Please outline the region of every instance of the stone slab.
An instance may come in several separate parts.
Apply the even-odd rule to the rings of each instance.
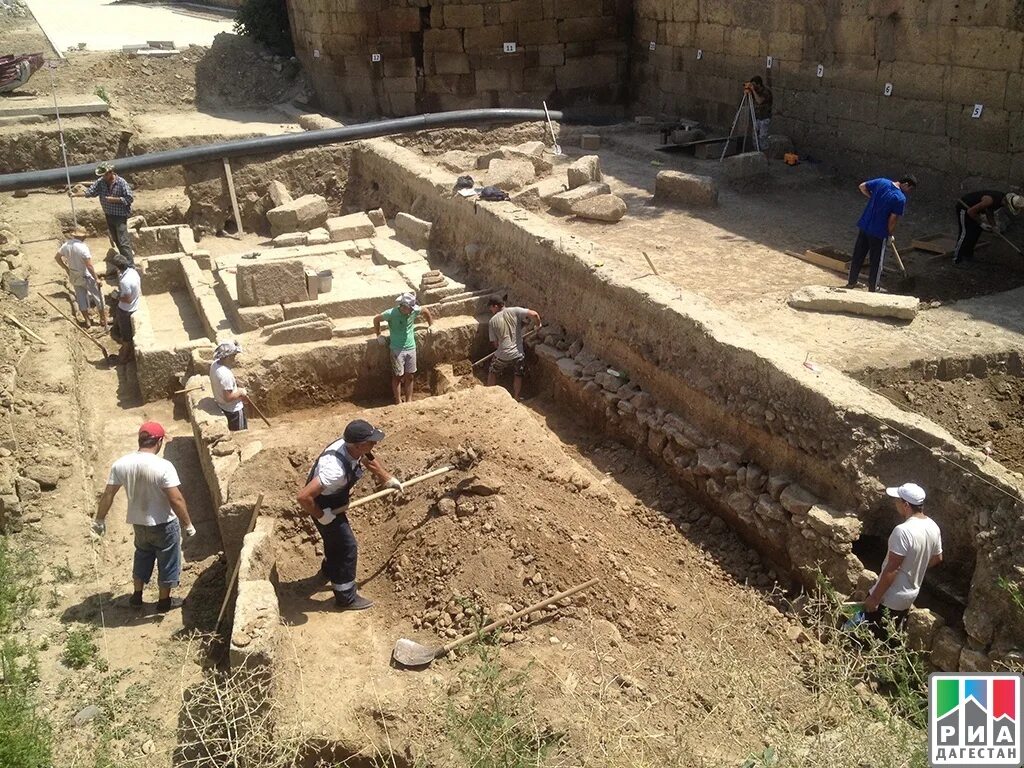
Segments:
[[[576,216],[584,219],[614,223],[622,219],[628,209],[625,202],[616,195],[609,194],[605,195],[598,195],[575,202],[571,207],[571,212]]]
[[[767,181],[769,174],[769,164],[767,156],[763,153],[755,151],[738,154],[725,158],[722,164],[723,177],[735,186],[757,185]]]
[[[80,97],[73,97],[69,100],[61,99],[55,109],[52,97],[35,97],[5,96],[0,102],[0,117],[13,117],[35,115],[55,117],[58,108],[62,117],[73,115],[94,114],[105,114],[109,112],[109,104],[98,98]]]
[[[407,213],[399,212],[394,219],[394,230],[399,240],[417,250],[428,248],[432,230],[432,223],[415,217]]]
[[[250,307],[289,303],[307,300],[306,282],[303,264],[299,261],[275,261],[238,264],[236,272],[236,280],[239,307]]]
[[[320,195],[305,195],[299,198],[270,210],[266,214],[271,230],[271,235],[275,237],[288,232],[307,231],[324,225],[328,218],[329,212],[327,201]]]
[[[848,313],[872,317],[890,318],[910,321],[915,318],[919,307],[919,301],[916,297],[822,286],[808,286],[792,293],[788,299],[789,306],[799,309],[827,312],[835,312]]]
[[[352,240],[374,236],[375,230],[374,224],[366,213],[361,212],[353,214],[327,219],[325,226],[333,242]]]
[[[327,320],[314,320],[287,327],[279,328],[271,332],[265,342],[270,345],[304,343],[327,340],[331,339],[333,334],[333,324]]]
[[[567,178],[569,190],[574,189],[589,183],[602,181],[602,176],[599,157],[595,155],[588,155],[580,158],[572,163],[567,169]]]
[[[373,263],[380,265],[384,265],[394,268],[425,261],[425,254],[414,250],[394,239],[375,239],[373,246]]]
[[[545,200],[551,208],[561,213],[571,214],[573,205],[579,201],[600,195],[610,195],[610,188],[607,183],[599,182],[590,182],[574,189],[552,195]]]
[[[658,204],[677,204],[710,207],[718,206],[718,188],[715,180],[711,177],[675,171],[661,171],[656,175],[654,202]]]

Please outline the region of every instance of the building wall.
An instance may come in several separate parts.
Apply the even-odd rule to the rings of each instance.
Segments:
[[[366,116],[395,116],[474,107],[539,107],[541,102],[607,114],[608,106],[623,103],[628,73],[627,55],[633,11],[629,0],[507,0],[500,2],[401,0],[289,0],[289,10],[296,50],[324,106],[339,113]],[[516,42],[516,53],[503,53],[503,42]],[[372,62],[373,53],[380,53],[381,61]]]
[[[631,59],[635,109],[730,125],[740,104],[741,82],[758,73],[772,84],[775,100],[773,132],[791,136],[800,152],[856,172],[897,174],[905,167],[916,171],[933,188],[971,177],[1018,182],[1024,177],[1024,77],[1022,69],[1024,3],[1014,0],[774,0],[758,3],[735,0],[636,0]],[[976,102],[985,105],[980,119],[971,118]],[[885,83],[893,84],[892,96],[884,96]],[[817,65],[823,65],[824,75],[817,77]],[[766,67],[768,55],[773,56],[772,69]]]

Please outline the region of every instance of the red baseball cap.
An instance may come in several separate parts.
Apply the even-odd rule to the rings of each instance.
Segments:
[[[166,434],[164,429],[160,423],[150,421],[141,425],[139,429],[139,437],[160,438],[164,438]]]

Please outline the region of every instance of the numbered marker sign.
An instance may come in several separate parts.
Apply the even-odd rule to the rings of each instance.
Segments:
[[[373,53],[372,55],[371,53],[371,61],[375,63],[381,61],[381,54],[377,53]]]
[[[766,61],[766,68],[768,69],[772,69],[773,65],[773,57],[771,56],[767,56]]]
[[[984,108],[982,104],[975,104],[972,111],[972,118],[979,119],[982,115]]]
[[[884,96],[888,97],[892,95],[893,89],[893,83],[886,83],[884,87]]]
[[[315,58],[319,58],[320,57],[320,53],[319,49],[314,49],[313,53],[313,57]]]
[[[824,74],[824,66],[820,64],[817,67],[816,74],[818,78],[822,78]]]
[[[656,42],[652,40],[649,44],[649,50],[651,51],[655,51],[656,47]]]
[[[517,42],[503,42],[503,53],[515,53],[517,49]]]
[[[696,59],[700,61],[703,57],[703,51],[702,49],[698,49],[696,53]]]

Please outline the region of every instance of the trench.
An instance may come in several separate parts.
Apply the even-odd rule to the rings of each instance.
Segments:
[[[383,421],[390,438],[387,454],[408,477],[449,460],[453,447],[482,451],[508,487],[518,471],[531,476],[530,506],[552,535],[566,534],[578,556],[588,534],[550,516],[554,508],[607,507],[639,530],[612,526],[619,538],[600,542],[616,551],[634,535],[667,537],[649,553],[653,562],[695,546],[734,582],[758,590],[766,607],[774,590],[790,593],[824,573],[844,595],[863,595],[879,568],[893,520],[881,503],[855,507],[863,486],[886,461],[907,463],[890,444],[872,444],[870,456],[851,435],[866,423],[855,408],[838,408],[823,393],[742,346],[743,333],[713,316],[694,318],[659,285],[631,277],[628,288],[581,262],[586,244],[564,241],[555,228],[510,211],[452,199],[430,169],[393,144],[376,142],[344,154],[343,181],[335,179],[331,199],[352,212],[379,210],[386,221],[368,239],[355,240],[342,259],[299,249],[294,257],[335,268],[335,287],[315,303],[288,298],[267,306],[242,307],[234,279],[245,264],[220,240],[201,240],[186,258],[148,255],[145,269],[160,311],[141,347],[139,382],[147,398],[165,397],[184,387],[191,418],[230,564],[242,562],[231,655],[234,667],[276,676],[291,663],[274,653],[279,631],[255,619],[278,614],[290,643],[312,643],[332,630],[319,586],[308,581],[318,562],[317,536],[294,519],[294,489],[322,444],[357,412]],[[468,500],[458,484],[447,481],[408,504],[423,522],[412,532],[422,556],[374,539],[373,532],[392,528],[403,510],[374,507],[356,527],[366,546],[365,565],[389,622],[386,634],[430,631],[449,639],[473,628],[474,615],[494,615],[484,591],[521,606],[585,575],[564,551],[545,552],[543,542],[512,532],[505,501]],[[421,358],[413,403],[389,407],[387,355],[376,345],[367,319],[401,287],[385,281],[376,293],[350,295],[339,286],[345,266],[397,271],[398,217],[408,213],[431,226],[417,275],[434,269],[446,277],[454,294],[433,296],[439,328],[419,336]],[[547,325],[529,344],[524,404],[483,388],[483,372],[470,366],[487,352],[485,295],[491,290],[509,294],[509,303],[538,308]],[[226,435],[204,385],[211,343],[226,333],[240,334],[253,353],[239,373],[276,427],[247,435]],[[956,565],[928,578],[919,604],[963,628],[977,559],[971,520],[950,526],[947,549]],[[602,617],[644,643],[668,635],[630,619],[636,597],[622,590],[610,565],[586,561],[609,572]],[[955,379],[960,370],[1019,376],[1019,357],[1008,355],[984,361],[922,363],[920,380]],[[326,313],[322,337],[296,337],[274,346],[268,337],[302,318]],[[309,745],[304,764],[327,758],[365,759],[340,736]],[[387,653],[381,638],[356,634],[366,645],[339,652],[356,667]],[[421,602],[428,577],[451,591],[450,605]],[[483,553],[500,557],[514,571],[510,586],[488,570]],[[363,712],[341,697],[338,711],[379,724],[388,718],[381,710]],[[266,494],[257,531],[244,536],[257,486]],[[545,464],[540,470],[524,459],[526,436],[543,444]],[[874,389],[892,387],[894,372],[867,372],[860,379]],[[973,486],[959,493],[950,517],[983,497]],[[186,169],[187,176],[223,202],[213,178]],[[526,641],[539,623],[532,621],[510,630],[508,643]],[[941,466],[912,457],[927,482],[941,474]],[[303,177],[303,161],[319,165],[320,153],[294,160],[291,180]],[[239,163],[241,186],[258,177],[259,165]],[[202,204],[192,189],[193,209],[216,214],[218,204]],[[662,570],[674,582],[686,580],[677,563]],[[272,263],[275,250],[262,243],[259,263]],[[489,588],[476,595],[467,574]],[[606,482],[618,489],[617,499],[602,490]],[[254,212],[266,204],[249,193]],[[493,438],[480,422],[498,426]],[[285,684],[283,698],[300,694]]]

